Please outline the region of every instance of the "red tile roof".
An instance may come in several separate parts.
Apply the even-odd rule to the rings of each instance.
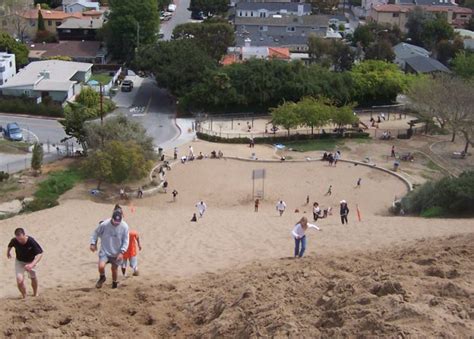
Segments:
[[[221,63],[221,65],[225,66],[233,64],[239,62],[238,56],[234,54],[226,54],[228,55],[224,55],[220,63]]]
[[[67,13],[63,11],[49,10],[41,10],[42,15],[44,20],[63,20],[67,18],[83,18],[83,14],[79,12]],[[33,9],[21,13],[20,16],[27,19],[38,19],[38,11],[37,9]]]
[[[290,58],[290,52],[288,48],[276,47],[268,47],[269,55],[271,58],[280,59],[284,59],[289,60]]]

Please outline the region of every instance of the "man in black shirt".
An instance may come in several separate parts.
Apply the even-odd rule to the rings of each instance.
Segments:
[[[24,299],[26,296],[26,289],[24,281],[24,277],[25,271],[27,271],[31,280],[34,296],[38,296],[38,280],[36,274],[35,268],[39,261],[41,260],[43,251],[40,245],[31,237],[26,235],[24,229],[20,228],[17,228],[14,233],[16,237],[11,239],[7,249],[7,258],[9,259],[12,257],[10,252],[12,248],[15,248],[16,257],[15,264],[16,279],[18,288]]]

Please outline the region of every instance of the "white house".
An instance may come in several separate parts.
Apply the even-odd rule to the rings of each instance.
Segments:
[[[257,17],[264,18],[271,17],[275,15],[298,15],[296,16],[311,15],[311,4],[297,3],[289,3],[267,2],[242,2],[237,4],[235,9],[237,17]]]
[[[57,60],[40,61],[32,62],[22,69],[4,85],[0,86],[0,90],[3,95],[18,96],[25,96],[36,99],[39,104],[45,97],[49,97],[54,101],[63,104],[72,99],[82,90],[82,84],[87,82],[90,78],[93,64],[87,63],[73,62]]]
[[[4,52],[0,52],[0,86],[8,83],[14,76],[16,72],[16,64],[15,55]]]
[[[99,11],[100,6],[99,2],[95,2],[83,0],[63,0],[63,11],[67,13],[82,12],[89,10],[94,10]]]

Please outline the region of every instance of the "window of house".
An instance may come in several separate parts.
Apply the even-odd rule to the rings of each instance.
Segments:
[[[392,17],[399,17],[399,13],[392,13]]]
[[[12,62],[10,60],[9,65],[11,68],[12,66]]]
[[[254,14],[252,10],[251,13],[251,17],[255,16],[252,14]]]
[[[240,11],[239,14],[240,17],[244,16],[243,15],[242,11]]]
[[[50,20],[48,20],[48,26],[52,26],[52,21]]]
[[[294,26],[290,26],[286,28],[287,32],[294,32],[295,31],[295,27]]]
[[[259,26],[259,30],[262,31],[268,31],[268,26]]]

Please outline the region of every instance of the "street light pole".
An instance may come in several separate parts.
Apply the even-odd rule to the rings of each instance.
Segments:
[[[138,21],[136,22],[137,26],[137,35],[136,33],[137,39],[137,51],[139,47],[139,38],[140,26]]]

